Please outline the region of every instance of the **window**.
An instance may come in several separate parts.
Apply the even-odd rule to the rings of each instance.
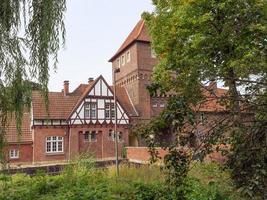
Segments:
[[[125,55],[122,55],[121,58],[121,65],[124,66],[125,64]]]
[[[95,102],[87,102],[85,103],[84,104],[84,117],[87,118],[96,118],[97,103]]]
[[[89,141],[89,135],[90,135],[89,131],[86,131],[84,134],[84,139],[85,141]]]
[[[158,106],[157,103],[158,102],[153,102],[152,107],[155,108]]]
[[[126,56],[127,63],[130,62],[131,57],[130,56],[130,51],[127,51]]]
[[[109,140],[115,141],[116,137],[115,132],[114,131],[110,129],[109,132],[108,136]],[[123,141],[122,132],[118,132],[118,140],[119,142]]]
[[[118,132],[118,141],[123,141],[122,132]]]
[[[59,136],[50,136],[52,137],[47,137],[46,140],[46,152],[49,153],[59,153],[63,152],[63,137]]]
[[[90,104],[88,103],[84,103],[84,118],[90,118]]]
[[[200,124],[203,124],[205,121],[205,117],[203,113],[201,113],[199,118],[200,122]]]
[[[15,149],[11,149],[13,150],[10,150],[9,155],[10,159],[18,159],[19,157],[19,150]]]
[[[91,118],[96,118],[96,106],[97,108],[96,103],[92,103],[90,104],[91,106],[91,111],[90,115],[91,113]]]
[[[151,48],[151,56],[152,58],[156,58],[156,54],[154,50]]]
[[[114,141],[115,139],[114,135],[115,137],[114,131],[110,129],[108,135],[108,139]]]
[[[165,104],[164,103],[160,103],[160,107],[163,108],[165,107]]]
[[[115,112],[114,103],[105,103],[105,118],[114,118],[115,116]]]
[[[120,68],[120,59],[117,59],[117,67]]]
[[[96,131],[86,131],[84,134],[84,140],[87,141],[92,142],[96,141]]]

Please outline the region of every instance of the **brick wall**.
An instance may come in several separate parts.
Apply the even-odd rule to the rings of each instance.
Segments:
[[[8,162],[11,163],[18,163],[16,164],[25,163],[31,163],[32,161],[32,144],[30,143],[26,144],[8,144],[8,145],[5,149],[6,154]],[[19,158],[14,159],[10,159],[9,156],[10,149],[11,150],[18,150],[19,152]]]
[[[91,142],[84,139],[84,134],[80,132],[79,134],[78,132],[79,142],[79,153],[87,153],[87,154],[99,159],[112,158],[116,157],[115,156],[115,141],[110,138],[109,137],[109,130],[113,128],[113,127],[109,126],[111,127],[103,127],[97,128],[95,129],[97,133],[96,136],[96,140]],[[118,154],[121,158],[122,154],[123,147],[128,146],[129,143],[128,138],[128,129],[127,129],[123,127],[118,127],[118,132],[122,132],[122,139],[118,144]],[[94,129],[89,129],[92,130]]]
[[[33,149],[33,158],[34,163],[55,162],[65,161],[71,159],[75,159],[79,155],[85,153],[94,157],[98,159],[102,159],[115,157],[115,142],[109,138],[109,130],[114,128],[113,125],[105,125],[107,126],[99,125],[88,126],[84,126],[76,127],[72,127],[68,130],[67,128],[59,127],[48,127],[44,128],[38,127],[34,129],[33,134],[34,138]],[[46,138],[50,136],[59,136],[63,137],[64,147],[64,153],[46,153]],[[122,139],[119,143],[118,147],[119,153],[120,158],[124,147],[129,145],[129,137],[128,128],[125,126],[121,126],[119,125],[117,130],[122,133]],[[84,135],[85,131],[96,131],[96,140],[91,142],[84,139]]]
[[[129,161],[139,162],[142,163],[149,162],[150,157],[151,157],[148,151],[148,148],[146,147],[127,147],[126,150],[127,155],[127,159],[129,159]],[[168,152],[164,150],[160,148],[157,148],[158,154],[162,159],[167,153]]]
[[[34,163],[43,162],[56,161],[60,161],[67,160],[68,158],[68,133],[66,128],[58,127],[59,128],[53,127],[35,127],[33,131],[33,161]],[[46,138],[50,136],[59,136],[63,137],[64,148],[64,152],[62,153],[46,153]]]

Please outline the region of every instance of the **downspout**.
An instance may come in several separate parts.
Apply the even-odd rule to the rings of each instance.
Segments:
[[[70,147],[71,149],[71,129],[68,125],[68,135],[69,139],[68,150],[68,162],[70,162],[71,157],[70,153],[71,153]]]
[[[104,152],[103,139],[103,131],[101,131],[102,143],[102,156],[101,154],[103,160],[104,157]]]

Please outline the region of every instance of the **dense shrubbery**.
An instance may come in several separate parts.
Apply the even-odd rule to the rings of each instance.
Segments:
[[[110,200],[114,199],[135,200],[152,200],[156,199],[165,200],[171,200],[175,198],[169,193],[164,182],[164,177],[157,166],[143,166],[139,168],[124,165],[121,168],[120,178],[116,178],[114,168],[110,168],[105,170],[98,170],[94,168],[92,162],[83,162],[68,166],[61,175],[54,176],[50,176],[40,173],[33,177],[27,175],[21,174],[10,176],[1,176],[0,181],[0,200],[27,200],[31,199],[50,200],[52,199],[57,200]],[[237,193],[233,191],[227,173],[223,172],[214,164],[203,164],[194,166],[190,172],[190,178],[186,179],[186,184],[181,188],[186,194],[187,200],[203,200],[238,199]]]

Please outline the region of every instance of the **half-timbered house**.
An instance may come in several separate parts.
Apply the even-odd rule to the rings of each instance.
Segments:
[[[12,131],[7,131],[8,153],[8,157],[11,162],[29,162],[33,163],[54,162],[60,162],[72,159],[84,153],[93,157],[101,159],[115,158],[115,137],[114,133],[115,113],[115,106],[117,110],[117,130],[119,142],[119,155],[122,155],[122,148],[128,145],[129,125],[131,118],[136,115],[135,111],[131,103],[126,90],[120,87],[116,87],[117,91],[116,107],[114,103],[114,95],[113,88],[107,84],[104,78],[101,76],[95,80],[89,79],[88,84],[80,84],[73,92],[69,92],[69,82],[65,80],[63,92],[48,92],[48,111],[45,105],[45,101],[40,91],[34,91],[32,95],[32,104],[31,113],[25,113],[23,119],[24,127],[21,138],[17,138],[16,134],[15,123],[10,126]]]

